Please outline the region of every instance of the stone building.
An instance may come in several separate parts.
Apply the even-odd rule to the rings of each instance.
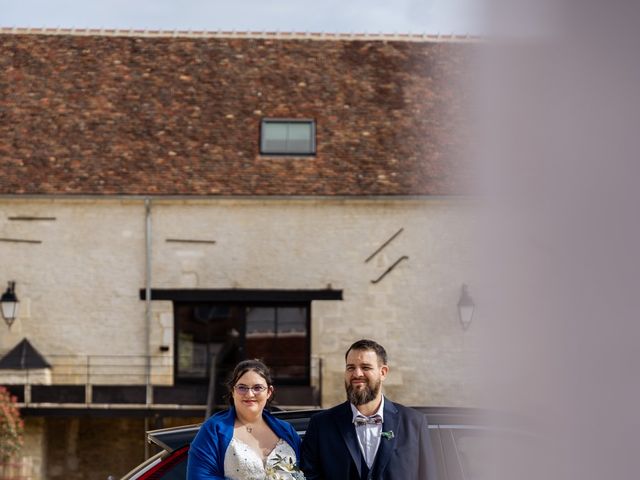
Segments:
[[[365,336],[379,340],[389,351],[391,372],[386,391],[404,404],[465,405],[467,345],[474,329],[461,327],[457,306],[463,284],[470,282],[469,227],[474,216],[468,196],[464,79],[473,42],[455,38],[257,34],[3,30],[0,37],[0,282],[14,281],[21,311],[10,328],[0,327],[0,380],[18,396],[27,422],[27,452],[34,464],[34,478],[103,478],[124,473],[145,456],[144,429],[200,420],[208,403],[221,406],[223,378],[230,367],[244,357],[262,357],[273,369],[281,408],[328,406],[343,400],[343,354],[350,343]]]

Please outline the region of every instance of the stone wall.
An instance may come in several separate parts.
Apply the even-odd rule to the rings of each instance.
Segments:
[[[462,284],[470,281],[469,228],[471,211],[466,201],[452,198],[381,198],[155,199],[151,202],[152,242],[152,288],[341,289],[344,300],[312,302],[312,355],[323,360],[323,405],[330,405],[343,399],[342,377],[344,352],[350,343],[364,336],[379,340],[389,351],[391,371],[386,390],[397,400],[409,404],[465,404],[465,357],[475,325],[465,332],[458,322],[456,306]],[[3,199],[0,203],[0,237],[21,240],[38,240],[42,243],[0,242],[4,281],[15,280],[22,311],[11,330],[0,336],[0,350],[7,351],[25,336],[52,364],[59,358],[81,361],[85,355],[161,355],[170,367],[173,355],[173,319],[171,302],[153,302],[149,350],[145,344],[145,303],[138,296],[145,283],[145,206],[142,198],[66,198]],[[402,227],[403,231],[371,261],[364,261]],[[372,283],[402,256],[408,257],[377,283]],[[56,218],[52,220],[8,220],[20,216]],[[191,243],[166,240],[204,240],[216,243]],[[171,349],[163,354],[159,346],[170,344]]]
[[[107,418],[83,417],[68,418],[64,417],[47,417],[46,422],[45,440],[46,446],[46,480],[83,480],[88,478],[107,479],[109,475],[118,478],[128,472],[131,468],[144,460],[145,448],[145,420],[139,419],[111,417]]]

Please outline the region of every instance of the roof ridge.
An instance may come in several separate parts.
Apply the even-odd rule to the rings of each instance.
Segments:
[[[434,42],[454,42],[478,40],[482,37],[475,35],[438,34],[394,33],[360,33],[320,32],[270,31],[247,31],[225,30],[210,31],[206,30],[178,30],[144,29],[82,28],[15,27],[0,27],[0,34],[62,35],[89,36],[160,37],[209,38],[256,38],[269,39],[346,40],[377,40],[381,41]]]

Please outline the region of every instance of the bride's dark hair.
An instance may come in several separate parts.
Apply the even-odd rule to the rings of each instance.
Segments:
[[[233,405],[233,399],[232,395],[233,389],[240,377],[249,371],[254,371],[264,379],[268,388],[273,388],[273,383],[270,370],[263,362],[257,359],[250,359],[239,362],[234,369],[226,384],[228,390],[227,397],[230,405]],[[273,392],[267,400],[266,407],[268,408],[273,400],[274,397]]]

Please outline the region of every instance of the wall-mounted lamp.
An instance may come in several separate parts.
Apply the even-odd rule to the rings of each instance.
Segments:
[[[457,305],[458,307],[459,318],[461,323],[464,330],[467,330],[472,320],[474,312],[475,306],[473,300],[469,294],[467,285],[463,283],[460,298]]]
[[[18,315],[19,307],[19,301],[15,293],[15,281],[9,281],[7,289],[1,296],[0,300],[2,315],[5,321],[10,328],[13,323]]]

